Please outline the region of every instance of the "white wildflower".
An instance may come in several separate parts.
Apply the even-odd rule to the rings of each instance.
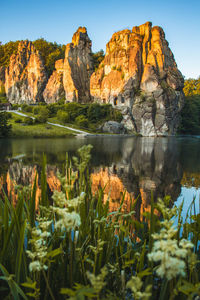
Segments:
[[[192,243],[184,239],[181,240],[179,244],[176,238],[177,231],[172,225],[174,221],[165,220],[161,223],[163,227],[159,233],[151,235],[156,241],[154,242],[152,252],[148,254],[149,261],[160,262],[160,264],[156,270],[157,275],[161,277],[161,278],[166,277],[168,281],[177,276],[185,277],[185,271],[186,265],[184,259],[188,258],[188,251],[194,247]]]
[[[103,267],[100,274],[96,276],[93,274],[87,271],[86,274],[91,283],[91,284],[95,290],[99,293],[104,286],[106,285],[106,281],[104,281],[105,278],[108,273],[107,269],[105,268],[107,267]]]
[[[30,263],[29,266],[29,271],[32,272],[40,271],[44,269],[45,270],[49,269],[47,268],[49,267],[44,264],[42,265],[40,261],[36,260],[36,261]]]
[[[60,216],[61,216],[60,220],[55,223],[55,227],[56,231],[58,229],[64,230],[65,229],[69,231],[70,230],[75,229],[81,225],[81,221],[80,216],[78,213],[74,212],[68,212],[63,209],[62,212],[60,210],[59,212],[57,211]]]
[[[28,256],[32,261],[29,265],[29,268],[30,272],[45,270],[48,268],[45,264],[47,253],[47,245],[46,247],[48,237],[51,236],[51,233],[47,231],[48,227],[51,225],[52,221],[48,221],[44,216],[44,218],[37,216],[37,221],[38,223],[37,227],[31,228],[31,235],[32,237],[29,242],[31,245],[31,250],[32,251],[28,250],[26,252]]]
[[[83,193],[82,191],[81,195],[73,199],[67,201],[67,206],[69,207],[73,207],[75,209],[81,204],[84,199],[85,195],[84,191]]]
[[[53,194],[52,199],[53,199],[56,206],[60,207],[64,207],[67,203],[66,197],[64,193],[62,191],[60,192],[56,190],[55,190]]]
[[[152,287],[153,286],[149,285],[146,287],[144,292],[141,291],[142,287],[143,284],[141,279],[139,277],[133,276],[132,277],[127,283],[126,287],[131,289],[133,296],[135,300],[143,299],[148,300],[151,296],[151,292],[150,292]]]
[[[40,271],[42,268],[41,263],[37,260],[35,261],[30,263],[29,266],[29,271],[31,272]]]

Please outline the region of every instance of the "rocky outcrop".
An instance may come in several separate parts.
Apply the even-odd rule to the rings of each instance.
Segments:
[[[54,103],[58,101],[62,98],[65,97],[65,92],[63,84],[63,75],[64,61],[65,60],[61,59],[55,62],[55,69],[49,79],[45,89],[43,93],[43,96],[46,103]]]
[[[3,94],[5,94],[5,67],[3,66],[1,67],[0,68],[0,92],[1,96]]]
[[[65,92],[66,100],[69,101],[87,102],[90,101],[90,77],[93,71],[93,67],[91,47],[91,41],[88,36],[87,31],[85,27],[79,27],[75,34],[73,35],[72,42],[66,46],[64,65],[63,81]]]
[[[115,121],[109,121],[105,122],[101,128],[101,131],[106,133],[119,134],[125,134],[126,132],[126,130],[123,124],[119,123]]]
[[[42,59],[32,43],[28,41],[21,41],[18,46],[17,54],[13,54],[10,59],[10,63],[8,68],[6,68],[5,75],[5,85],[6,93],[8,100],[12,103],[31,103],[36,102],[43,101],[43,91],[45,87],[47,81],[47,77]]]
[[[179,114],[184,102],[184,95],[182,91],[184,82],[183,77],[178,69],[171,51],[166,40],[162,28],[158,27],[152,27],[152,23],[148,22],[138,27],[134,27],[132,30],[125,30],[114,33],[106,48],[106,54],[104,59],[96,72],[92,74],[90,85],[90,91],[94,100],[106,103],[111,103],[112,105],[121,109],[124,116],[123,122],[127,128],[145,136],[174,135],[179,123]]]

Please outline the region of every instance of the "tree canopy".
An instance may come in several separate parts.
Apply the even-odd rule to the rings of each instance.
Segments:
[[[197,79],[191,79],[185,80],[184,88],[184,92],[186,97],[185,100],[185,104],[183,109],[181,113],[181,121],[179,129],[179,132],[184,134],[188,134],[199,135],[200,133],[200,77]]]

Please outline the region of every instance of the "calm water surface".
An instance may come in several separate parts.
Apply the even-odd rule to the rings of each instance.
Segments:
[[[8,192],[14,194],[14,184],[20,184],[24,185],[31,184],[35,175],[36,170],[40,172],[43,154],[44,152],[47,157],[47,177],[49,190],[53,190],[57,185],[56,170],[61,169],[66,157],[66,151],[71,156],[76,155],[77,149],[86,144],[93,144],[91,164],[90,167],[91,172],[92,188],[94,193],[101,186],[106,186],[105,195],[105,201],[110,195],[110,209],[115,210],[119,205],[121,194],[126,190],[125,204],[127,211],[130,204],[130,198],[135,198],[139,196],[137,211],[138,217],[146,210],[150,210],[150,204],[151,190],[155,198],[162,197],[166,195],[170,195],[173,201],[180,204],[184,198],[184,209],[183,216],[185,217],[188,209],[194,197],[196,197],[195,204],[196,212],[199,212],[200,186],[200,137],[156,138],[109,137],[72,138],[58,139],[14,139],[0,140],[0,182]]]

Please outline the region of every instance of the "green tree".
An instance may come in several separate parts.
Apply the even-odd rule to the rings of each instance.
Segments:
[[[58,120],[65,124],[65,123],[69,123],[70,121],[70,116],[68,112],[60,110],[58,110],[57,115]]]
[[[9,135],[11,131],[11,125],[8,125],[8,116],[6,112],[0,112],[0,137],[5,137],[9,136]]]
[[[55,42],[54,43],[44,40],[44,38],[42,38],[35,40],[33,43],[35,47],[39,52],[44,61],[45,65],[47,71],[49,76],[50,76],[53,71],[55,67],[55,61],[59,59],[63,59],[65,55],[65,47],[64,45],[60,45]]]
[[[93,61],[94,65],[94,70],[96,71],[98,68],[100,64],[103,60],[105,56],[104,51],[101,49],[100,51],[93,53],[92,54]]]
[[[78,126],[86,128],[88,128],[88,119],[83,115],[79,115],[81,116],[76,117],[75,122]]]
[[[40,123],[46,123],[49,116],[49,112],[47,108],[46,107],[42,107],[41,106],[40,111],[36,120],[37,121]]]
[[[11,41],[5,44],[0,43],[0,66],[6,66],[7,68],[8,64],[9,66],[10,60],[11,55],[17,53],[17,52],[19,41],[14,41],[16,42]]]

